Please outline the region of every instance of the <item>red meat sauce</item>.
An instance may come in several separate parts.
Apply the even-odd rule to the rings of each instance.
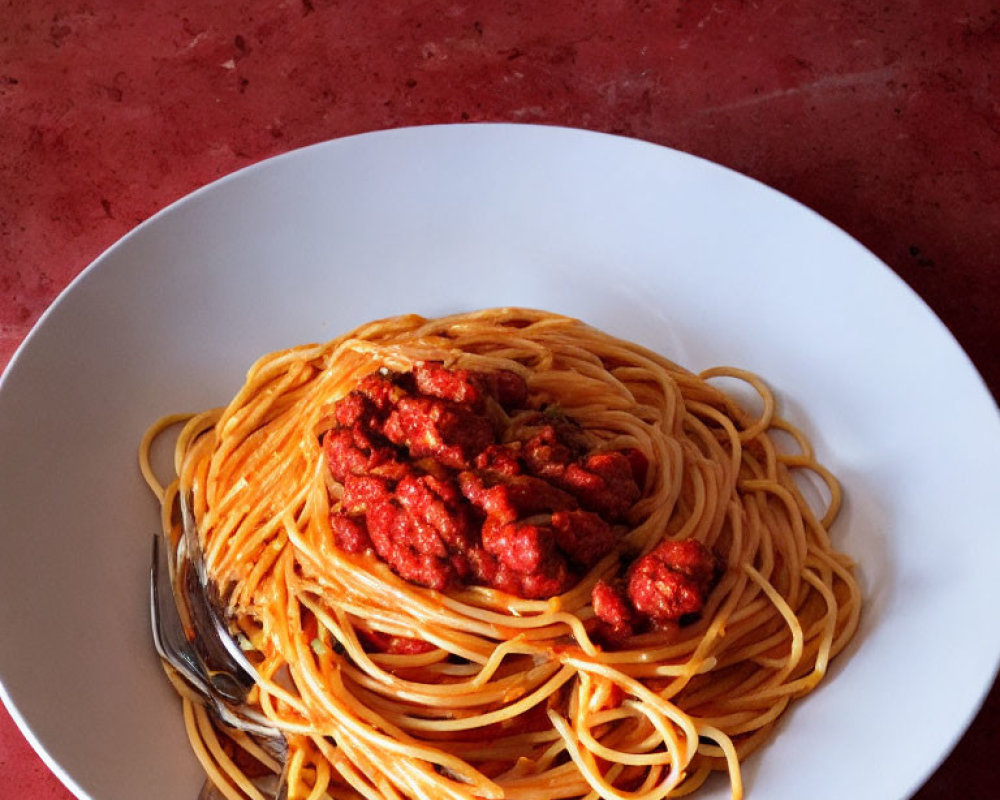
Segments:
[[[527,599],[546,599],[568,591],[589,568],[614,549],[626,528],[626,515],[640,496],[648,464],[639,450],[596,451],[589,448],[578,426],[566,417],[540,415],[535,434],[521,441],[501,441],[503,415],[528,408],[527,383],[512,371],[475,372],[422,361],[405,373],[382,370],[367,376],[333,408],[335,423],[321,438],[331,476],[343,485],[343,500],[330,518],[336,544],[348,553],[374,553],[404,579],[438,591],[479,584]],[[613,639],[699,611],[714,581],[717,566],[711,552],[694,542],[666,543],[632,565],[625,579],[596,585],[593,600],[602,633]],[[431,647],[422,641],[369,637],[368,646],[384,652],[414,653]]]
[[[592,593],[592,604],[600,625],[598,632],[605,641],[615,642],[645,630],[694,619],[702,611],[707,597],[718,581],[723,570],[722,561],[706,546],[694,539],[662,541],[650,552],[634,561],[622,577],[614,581],[598,581]]]

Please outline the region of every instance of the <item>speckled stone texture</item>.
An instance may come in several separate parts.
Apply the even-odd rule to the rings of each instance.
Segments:
[[[289,149],[342,135],[402,125],[485,120],[558,124],[626,134],[703,156],[748,174],[798,199],[859,239],[915,289],[955,333],[997,397],[1000,384],[997,313],[1000,285],[1000,10],[996,2],[826,1],[781,2],[576,0],[461,2],[372,2],[368,0],[250,0],[228,3],[23,0],[0,5],[0,362],[5,364],[42,311],[81,269],[127,231],[168,203],[221,175]],[[1000,692],[995,688],[969,733],[917,798],[996,798],[1000,793]],[[0,796],[56,800],[70,797],[32,752],[6,715],[0,712]]]

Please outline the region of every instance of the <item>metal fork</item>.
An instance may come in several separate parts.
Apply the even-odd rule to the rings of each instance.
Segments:
[[[182,498],[185,534],[177,553],[177,591],[170,577],[168,558],[169,546],[161,534],[154,534],[150,581],[150,608],[154,644],[158,653],[202,700],[209,712],[221,724],[246,733],[273,758],[280,763],[287,765],[287,744],[285,738],[264,716],[247,705],[244,700],[255,681],[254,669],[233,640],[217,608],[212,585],[199,574],[200,550],[191,551],[193,521]],[[282,800],[288,795],[284,772],[279,776],[270,776],[255,782],[260,791]],[[187,608],[195,634],[192,640],[188,638],[178,610],[181,601]],[[219,795],[207,780],[198,800],[211,800]]]

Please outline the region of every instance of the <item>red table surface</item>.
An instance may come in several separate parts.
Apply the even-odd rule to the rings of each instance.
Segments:
[[[38,0],[6,3],[0,13],[0,367],[5,365],[36,319],[70,280],[114,241],[166,204],[226,173],[293,148],[344,135],[396,126],[465,121],[507,121],[564,125],[617,133],[678,148],[734,168],[800,200],[860,240],[918,292],[951,329],[997,396],[1000,385],[997,314],[1000,279],[1000,10],[995,2],[941,2],[800,0],[791,2],[574,0],[465,2],[371,2],[367,0],[253,0],[221,4],[158,0],[141,3]],[[923,800],[1000,797],[1000,689],[995,685],[967,734],[916,797]],[[71,796],[34,754],[5,711],[0,713],[2,796],[62,800]]]

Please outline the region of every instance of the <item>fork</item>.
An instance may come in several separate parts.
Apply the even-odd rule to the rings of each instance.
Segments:
[[[178,592],[169,576],[168,546],[162,534],[154,534],[150,581],[150,609],[154,644],[158,653],[199,697],[212,716],[223,725],[246,733],[274,759],[287,766],[287,744],[285,738],[264,716],[247,705],[244,700],[255,681],[255,670],[233,641],[213,601],[214,594],[207,581],[203,582],[191,556],[189,532],[193,523],[182,500],[185,534],[178,552]],[[279,777],[269,776],[254,782],[258,789],[279,800],[285,800],[288,793],[284,769]],[[178,610],[181,601],[187,606],[195,633],[193,640],[188,638]],[[213,800],[222,796],[207,780],[198,800]],[[196,560],[201,552],[196,550]]]

